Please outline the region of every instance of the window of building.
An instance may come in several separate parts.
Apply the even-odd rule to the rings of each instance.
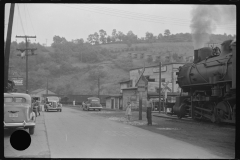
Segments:
[[[129,85],[129,87],[132,87],[132,80],[130,80]]]
[[[151,79],[150,76],[145,76],[145,77],[148,81],[149,82],[155,82],[155,79]]]
[[[161,82],[165,82],[165,78],[161,78]]]

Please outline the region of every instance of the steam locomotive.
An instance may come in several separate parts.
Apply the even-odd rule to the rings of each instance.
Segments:
[[[176,97],[176,102],[173,108],[173,112],[180,118],[188,116],[194,119],[205,119],[210,120],[217,123],[223,122],[230,123],[235,123],[236,119],[236,39],[224,41],[221,45],[221,49],[217,47],[213,48],[209,47],[204,47],[200,49],[194,51],[194,59],[193,63],[187,64],[183,66],[179,67],[179,72],[177,72],[177,84],[181,87],[182,91],[180,96]],[[183,95],[182,93],[188,93]]]

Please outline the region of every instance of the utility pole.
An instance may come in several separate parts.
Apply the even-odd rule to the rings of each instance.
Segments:
[[[46,93],[48,97],[48,77],[47,79],[47,88]]]
[[[25,52],[26,60],[26,92],[28,95],[28,50],[31,50],[33,54],[34,49],[35,51],[36,49],[37,48],[33,49],[28,48],[28,42],[27,38],[36,38],[36,36],[16,36],[16,38],[25,38],[26,44],[26,48],[24,49],[16,49],[22,51],[27,51]]]
[[[99,78],[99,72],[98,74],[98,97],[99,99],[99,95],[100,91],[99,93],[100,89],[100,86],[99,81],[100,83]]]
[[[4,55],[4,92],[7,92],[8,90],[8,77],[9,63],[10,49],[11,43],[12,27],[13,23],[14,11],[15,3],[11,3],[9,18],[9,21],[7,34],[6,43]]]
[[[161,60],[159,63],[159,113],[161,113]]]
[[[174,76],[173,63],[172,66],[172,92],[174,92]]]

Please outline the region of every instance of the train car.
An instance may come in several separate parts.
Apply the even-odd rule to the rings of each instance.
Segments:
[[[192,117],[194,119],[207,119],[217,123],[222,122],[231,123],[235,123],[236,119],[236,39],[224,41],[221,45],[221,49],[217,47],[214,48],[206,47],[196,50],[194,50],[194,62],[183,66],[179,67],[179,72],[177,72],[177,82],[181,88],[183,92],[189,93],[183,96],[181,95],[176,97],[176,102],[173,108],[173,112],[180,118],[188,116]]]

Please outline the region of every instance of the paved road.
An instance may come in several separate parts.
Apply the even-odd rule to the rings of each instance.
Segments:
[[[79,111],[69,108],[64,108],[62,112],[45,112],[45,119],[49,146],[51,154],[51,158],[221,158],[210,153],[202,148],[196,147],[187,143],[176,140],[154,133],[132,126],[111,121],[96,115],[90,114],[86,111]]]
[[[26,157],[41,157],[41,154],[46,157],[50,155],[51,158],[195,158],[217,158],[215,159],[223,158],[212,154],[205,149],[177,140],[130,125],[118,123],[85,111],[80,111],[73,109],[64,107],[62,112],[45,112],[41,122],[39,116],[36,132],[32,137],[33,144],[24,152],[14,151],[9,144],[7,135],[4,139],[4,152],[5,156],[10,155]],[[37,145],[42,147],[38,148]]]

